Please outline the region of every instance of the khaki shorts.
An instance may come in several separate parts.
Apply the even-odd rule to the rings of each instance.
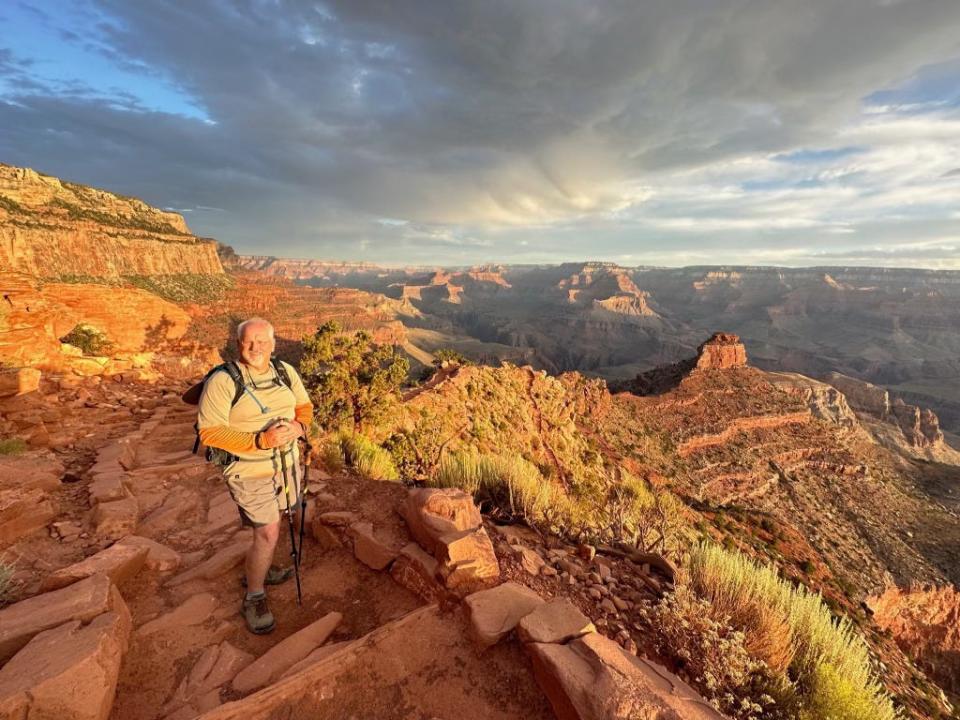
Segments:
[[[287,488],[287,498],[284,498],[282,477],[278,475],[258,476],[248,477],[231,473],[227,478],[227,486],[232,498],[237,505],[243,526],[258,527],[272,524],[278,522],[282,513],[288,509],[287,500],[289,500],[289,507],[296,511],[300,499],[292,475]]]

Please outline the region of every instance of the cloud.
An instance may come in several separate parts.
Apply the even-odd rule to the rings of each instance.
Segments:
[[[923,0],[884,5],[871,0],[813,0],[801,6],[791,0],[674,0],[670,2],[369,2],[250,2],[242,9],[214,0],[179,2],[104,0],[84,6],[83,33],[60,25],[63,40],[150,82],[165,77],[203,116],[183,112],[186,100],[159,107],[138,96],[112,91],[90,75],[52,84],[24,63],[40,59],[0,53],[0,74],[10,79],[0,109],[0,159],[133,194],[160,206],[223,208],[223,212],[190,213],[194,229],[252,252],[405,261],[641,255],[672,238],[681,253],[715,255],[718,239],[731,244],[727,254],[771,253],[860,237],[880,217],[901,230],[917,220],[951,222],[945,208],[957,201],[958,125],[955,108],[941,96],[959,51],[960,7],[954,0]]]

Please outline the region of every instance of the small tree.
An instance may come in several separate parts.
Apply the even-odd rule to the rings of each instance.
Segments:
[[[379,422],[399,398],[399,389],[409,370],[409,363],[395,347],[374,344],[371,336],[363,330],[347,336],[342,334],[340,325],[335,321],[327,321],[315,333],[302,339],[304,351],[299,370],[313,402],[316,421],[327,430],[351,423],[355,432],[361,432],[365,424]]]

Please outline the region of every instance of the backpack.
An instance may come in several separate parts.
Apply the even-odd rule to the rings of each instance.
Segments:
[[[213,367],[202,380],[191,387],[181,397],[182,401],[191,405],[198,405],[206,383],[214,374],[221,371],[226,372],[235,383],[235,393],[231,403],[231,408],[237,404],[244,392],[245,386],[240,368],[236,361],[229,361]],[[207,461],[224,467],[239,459],[236,455],[222,449],[206,447],[205,457]],[[291,388],[291,383],[289,375],[285,366],[278,358],[271,357],[270,361],[281,383],[287,388]],[[197,455],[201,442],[197,423],[194,423],[195,439],[192,452]]]

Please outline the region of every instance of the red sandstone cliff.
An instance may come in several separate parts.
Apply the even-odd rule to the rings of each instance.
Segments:
[[[216,243],[193,236],[181,215],[156,209],[139,200],[68,182],[27,169],[0,164],[0,267],[38,277],[86,276],[100,278],[118,278],[126,275],[203,274],[223,274],[223,269],[217,255]]]

